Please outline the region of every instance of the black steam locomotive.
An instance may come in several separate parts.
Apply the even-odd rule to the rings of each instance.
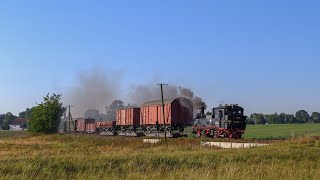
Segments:
[[[220,138],[228,138],[237,139],[241,138],[241,137],[244,132],[246,128],[246,116],[244,116],[244,109],[235,103],[230,105],[220,106],[212,110],[211,114],[207,115],[206,116],[204,112],[205,108],[201,109],[193,123],[193,131],[198,137],[203,135],[207,137]]]

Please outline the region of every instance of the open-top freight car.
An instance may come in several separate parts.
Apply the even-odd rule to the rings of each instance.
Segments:
[[[106,135],[117,135],[116,128],[116,121],[107,121],[105,122],[98,122],[94,123],[96,124],[96,133]]]

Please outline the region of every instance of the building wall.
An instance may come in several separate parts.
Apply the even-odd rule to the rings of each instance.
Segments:
[[[22,129],[20,125],[9,125],[9,130],[17,131],[21,131],[24,130],[23,127]]]

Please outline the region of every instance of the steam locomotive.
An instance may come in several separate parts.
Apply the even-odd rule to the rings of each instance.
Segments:
[[[212,109],[212,112],[206,116],[204,113],[205,108],[202,108],[200,114],[199,112],[192,126],[193,131],[198,137],[203,136],[217,138],[227,138],[238,139],[242,137],[246,128],[246,119],[247,117],[243,115],[244,109],[237,104],[232,104],[230,105],[220,106]]]

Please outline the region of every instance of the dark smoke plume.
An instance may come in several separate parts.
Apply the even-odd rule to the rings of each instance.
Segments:
[[[199,109],[203,107],[207,108],[207,106],[205,102],[203,101],[201,97],[197,96],[195,96],[193,91],[191,89],[187,88],[186,88],[179,86],[178,89],[179,95],[180,97],[184,97],[190,99],[193,103],[195,109]]]
[[[114,72],[110,73],[102,69],[98,68],[94,68],[87,71],[83,71],[78,74],[76,86],[71,88],[66,92],[65,105],[70,105],[74,107],[71,108],[73,117],[83,117],[85,112],[89,109],[93,109],[99,110],[100,115],[106,113],[105,107],[110,105],[113,101],[122,97],[120,84],[122,81],[122,77],[121,73],[116,73]],[[129,97],[125,99],[130,101],[129,103],[135,104],[139,106],[148,101],[157,100],[161,99],[160,87],[156,83],[152,82],[144,85],[133,86],[129,92]],[[195,96],[194,92],[190,89],[172,84],[164,87],[164,99],[171,99],[181,97],[185,97],[189,99],[193,102],[194,110],[199,109],[202,107],[206,107],[206,103],[202,101],[201,97]]]
[[[67,91],[66,102],[67,105],[73,105],[72,111],[73,117],[82,117],[85,111],[89,109],[97,109],[101,113],[105,113],[105,107],[111,104],[115,99],[119,98],[120,93],[120,87],[118,83],[121,79],[117,74],[113,72],[113,76],[108,76],[105,70],[99,68],[95,68],[88,71],[84,71],[79,73],[77,77],[77,82],[76,86],[72,88]]]
[[[131,93],[131,98],[133,102],[141,106],[144,102],[161,99],[160,87],[156,86],[156,83],[149,83],[151,84],[143,85],[139,85],[133,88],[133,90]],[[190,99],[193,103],[195,109],[199,109],[202,107],[207,107],[206,103],[199,97],[194,95],[194,93],[191,89],[182,87],[174,85],[164,86],[164,98],[167,99],[171,99],[180,97],[184,97]]]
[[[130,93],[130,98],[133,102],[134,104],[141,105],[146,102],[149,101],[157,100],[161,99],[160,87],[158,86],[154,83],[146,85],[138,85],[134,87]],[[176,87],[171,85],[167,86],[165,86],[164,89],[165,99],[170,99],[178,97],[178,92]]]

